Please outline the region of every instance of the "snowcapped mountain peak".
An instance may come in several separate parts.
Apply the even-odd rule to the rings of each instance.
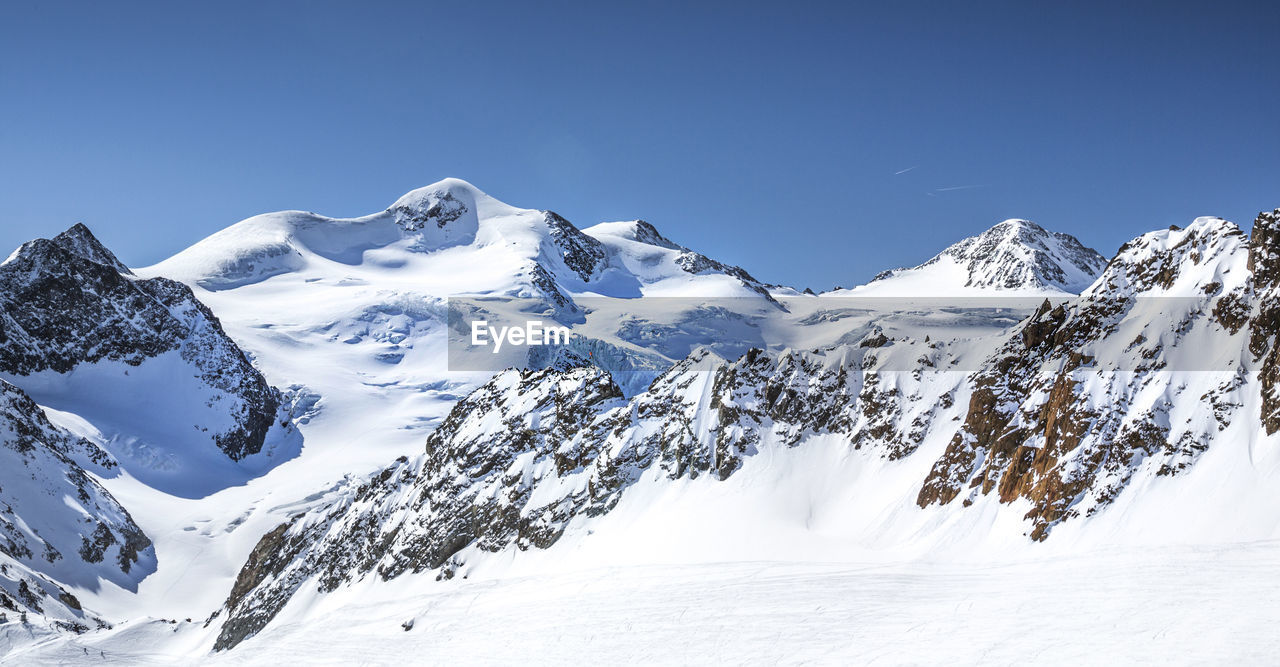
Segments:
[[[994,225],[987,232],[999,231],[1003,232],[1010,231],[1014,231],[1019,232],[1023,230],[1029,230],[1036,233],[1047,233],[1047,230],[1035,223],[1029,220],[1017,218],[1010,218]]]
[[[489,196],[472,184],[462,179],[449,177],[439,181],[410,191],[398,199],[389,209],[393,209],[404,206],[409,207],[414,207],[425,201],[444,196],[473,201],[482,197]]]
[[[1245,236],[1243,231],[1237,224],[1217,217],[1205,216],[1196,218],[1185,227],[1172,226],[1168,228],[1154,231],[1139,236],[1124,244],[1117,253],[1117,259],[1123,258],[1140,259],[1145,254],[1159,250],[1164,251],[1189,244],[1199,239],[1235,238]]]
[[[464,180],[448,178],[404,194],[384,211],[357,218],[333,218],[305,211],[284,211],[253,216],[213,234],[147,272],[173,276],[209,290],[233,289],[261,282],[283,274],[349,272],[358,267],[375,270],[419,265],[414,257],[462,247],[519,246],[518,253],[528,249],[532,229],[541,220],[541,212],[515,208],[493,198]]]
[[[132,275],[131,271],[116,258],[114,254],[99,242],[86,225],[77,223],[70,228],[51,239],[36,239],[27,242],[15,249],[4,263],[23,261],[35,265],[63,262],[68,256],[80,260],[86,260],[95,264],[107,267],[122,274]]]
[[[668,249],[682,249],[682,247],[666,238],[649,222],[642,220],[600,223],[585,231],[593,236],[609,236]]]
[[[421,232],[433,249],[461,242],[466,243],[474,240],[479,224],[477,200],[488,196],[464,181],[450,178],[410,192],[399,198],[388,210],[394,217],[397,224],[407,232]]]
[[[1033,222],[1022,219],[1008,219],[997,224],[978,235],[966,238],[950,246],[928,261],[916,267],[895,269],[879,273],[869,284],[849,290],[836,290],[845,295],[870,296],[943,296],[984,294],[993,291],[1012,294],[1046,294],[1079,293],[1091,284],[1107,265],[1107,258],[1067,234],[1050,231]]]
[[[85,224],[77,223],[70,228],[55,237],[53,243],[73,254],[88,260],[111,267],[122,273],[131,274],[130,270],[121,262],[93,234]]]
[[[762,284],[739,266],[728,265],[691,250],[665,237],[652,225],[643,220],[631,220],[620,223],[603,223],[581,230],[587,236],[599,239],[629,261],[639,260],[640,264],[651,265],[659,264],[660,259],[668,260],[680,275],[695,275],[713,273],[725,275],[750,291],[767,295]]]
[[[1247,260],[1249,243],[1243,231],[1234,223],[1216,217],[1200,217],[1184,228],[1173,227],[1147,233],[1124,244],[1098,280],[1084,294],[1087,298],[1118,294],[1176,296],[1186,297],[1213,294],[1218,290],[1232,291],[1242,289],[1249,278]]]
[[[402,196],[387,209],[399,227],[408,234],[420,236],[423,240],[414,249],[430,251],[456,245],[466,245],[475,241],[482,219],[499,219],[507,223],[498,227],[511,227],[511,223],[517,219],[527,223],[528,215],[536,211],[511,206],[494,198],[468,182],[458,178],[447,178],[440,181],[411,191]],[[528,226],[517,223],[516,228]]]
[[[1030,221],[1009,218],[977,236],[968,238],[946,249],[925,265],[942,262],[945,256],[965,266],[968,272],[966,286],[999,289],[1022,289],[1055,288],[1065,292],[1079,292],[1090,283],[1106,265],[1106,258],[1096,251],[1084,246],[1076,239],[1068,234],[1052,232]]]
[[[760,296],[770,299],[765,287],[740,268],[716,261],[668,240],[646,221],[606,223],[582,231],[553,211],[508,206],[463,180],[451,178],[408,192],[382,212],[351,219],[332,218],[299,210],[258,215],[221,230],[156,266],[139,269],[141,274],[170,276],[212,292],[241,288],[289,276],[309,287],[359,284],[441,297],[464,294],[542,298],[555,307],[572,309],[573,294],[613,296]]]

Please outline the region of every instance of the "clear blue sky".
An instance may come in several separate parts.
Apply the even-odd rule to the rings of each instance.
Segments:
[[[151,264],[227,225],[259,212],[297,208],[343,217],[381,210],[405,191],[448,176],[462,177],[510,204],[555,210],[582,227],[604,220],[646,218],[676,241],[747,268],[763,280],[821,288],[864,281],[881,269],[920,262],[945,245],[1009,217],[1028,217],[1108,253],[1139,233],[1210,213],[1248,224],[1259,209],[1280,206],[1280,12],[1274,3],[777,3],[456,3],[305,2],[117,3],[6,2],[0,8],[0,243],[6,248],[84,220],[130,265]]]

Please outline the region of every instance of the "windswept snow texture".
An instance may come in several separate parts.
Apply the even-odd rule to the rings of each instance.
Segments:
[[[969,295],[987,290],[1016,294],[1077,294],[1090,285],[1107,264],[1107,259],[1068,234],[1052,232],[1026,220],[1012,219],[1000,223],[977,236],[967,238],[951,246],[920,266],[883,271],[871,283],[849,290],[837,290],[828,294],[848,296],[946,296]]]
[[[201,621],[141,619],[71,641],[48,641],[12,652],[14,663],[274,665],[291,664],[735,664],[1127,664],[1265,664],[1280,650],[1279,621],[1280,545],[1268,542],[1205,547],[1132,547],[1067,557],[1017,557],[995,553],[973,560],[945,559],[851,563],[753,560],[636,566],[609,565],[519,577],[380,582],[309,601],[237,650],[204,655]],[[0,625],[0,653],[6,637]]]

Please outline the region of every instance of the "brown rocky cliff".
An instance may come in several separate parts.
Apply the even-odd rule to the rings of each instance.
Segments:
[[[1263,361],[1259,372],[1262,402],[1260,420],[1268,435],[1280,430],[1280,393],[1276,390],[1280,382],[1280,346],[1276,345],[1276,337],[1280,329],[1280,275],[1280,208],[1270,212],[1263,212],[1256,218],[1249,242],[1248,266],[1253,275],[1254,289],[1258,299],[1258,309],[1251,323],[1249,348],[1256,361]]]

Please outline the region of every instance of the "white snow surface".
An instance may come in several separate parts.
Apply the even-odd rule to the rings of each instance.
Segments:
[[[1020,502],[1002,506],[989,497],[960,513],[954,505],[917,508],[914,493],[950,437],[941,429],[912,456],[892,462],[824,435],[793,448],[767,443],[728,481],[641,479],[611,513],[577,522],[552,549],[494,553],[451,582],[412,574],[384,583],[372,577],[327,595],[299,594],[266,630],[228,653],[209,654],[218,626],[202,623],[223,601],[257,539],[286,518],[326,503],[400,455],[420,455],[426,434],[459,398],[492,374],[448,370],[445,349],[445,298],[460,295],[540,296],[535,266],[545,267],[568,299],[654,297],[739,298],[753,310],[772,308],[751,284],[721,269],[688,272],[678,264],[686,251],[636,222],[605,223],[582,230],[605,254],[584,273],[568,264],[543,212],[506,206],[463,181],[449,179],[405,195],[385,212],[339,220],[294,210],[241,221],[138,275],[171,277],[190,284],[273,385],[290,391],[304,446],[295,458],[204,497],[180,498],[126,472],[102,482],[155,542],[157,569],[132,591],[107,583],[73,590],[86,606],[121,623],[111,630],[75,636],[36,626],[0,625],[0,663],[73,663],[90,658],[118,664],[582,663],[899,663],[1267,661],[1280,647],[1274,628],[1280,620],[1280,443],[1253,428],[1258,406],[1248,397],[1239,422],[1185,474],[1175,478],[1143,476],[1103,514],[1059,526],[1046,544],[1027,541]],[[762,326],[758,342],[774,351],[856,343],[874,332],[917,331],[922,322],[844,306],[832,296],[1035,296],[1077,294],[1101,272],[1101,264],[1061,266],[1063,280],[992,285],[996,272],[975,273],[950,248],[930,262],[851,291],[783,300],[789,312]],[[575,327],[601,341],[674,362],[699,342],[694,335],[680,350],[645,347],[617,333],[629,316],[646,325],[680,319],[688,310],[600,301]],[[1016,316],[944,318],[931,309],[923,316],[935,339],[952,341],[956,356],[984,357]],[[91,440],[103,438],[86,416],[52,411],[51,421]],[[1168,381],[1190,397],[1217,386],[1219,378],[1187,372]],[[1166,249],[1181,240],[1157,231],[1150,242]],[[948,414],[962,419],[966,401],[958,399]],[[1243,262],[1237,249],[1217,270]],[[895,313],[926,312],[894,303]],[[1047,241],[1051,258],[1068,253]]]
[[[1060,558],[994,556],[980,564],[933,561],[850,563],[751,561],[627,567],[610,565],[549,575],[443,582],[416,580],[366,584],[317,602],[313,614],[274,625],[236,651],[205,657],[199,622],[138,619],[113,630],[65,640],[41,634],[6,658],[15,664],[192,664],[231,665],[330,664],[336,665],[469,664],[899,664],[1139,664],[1268,663],[1280,648],[1274,627],[1280,620],[1280,544],[1267,542],[1163,549],[1118,548]],[[13,637],[0,632],[0,652]]]

